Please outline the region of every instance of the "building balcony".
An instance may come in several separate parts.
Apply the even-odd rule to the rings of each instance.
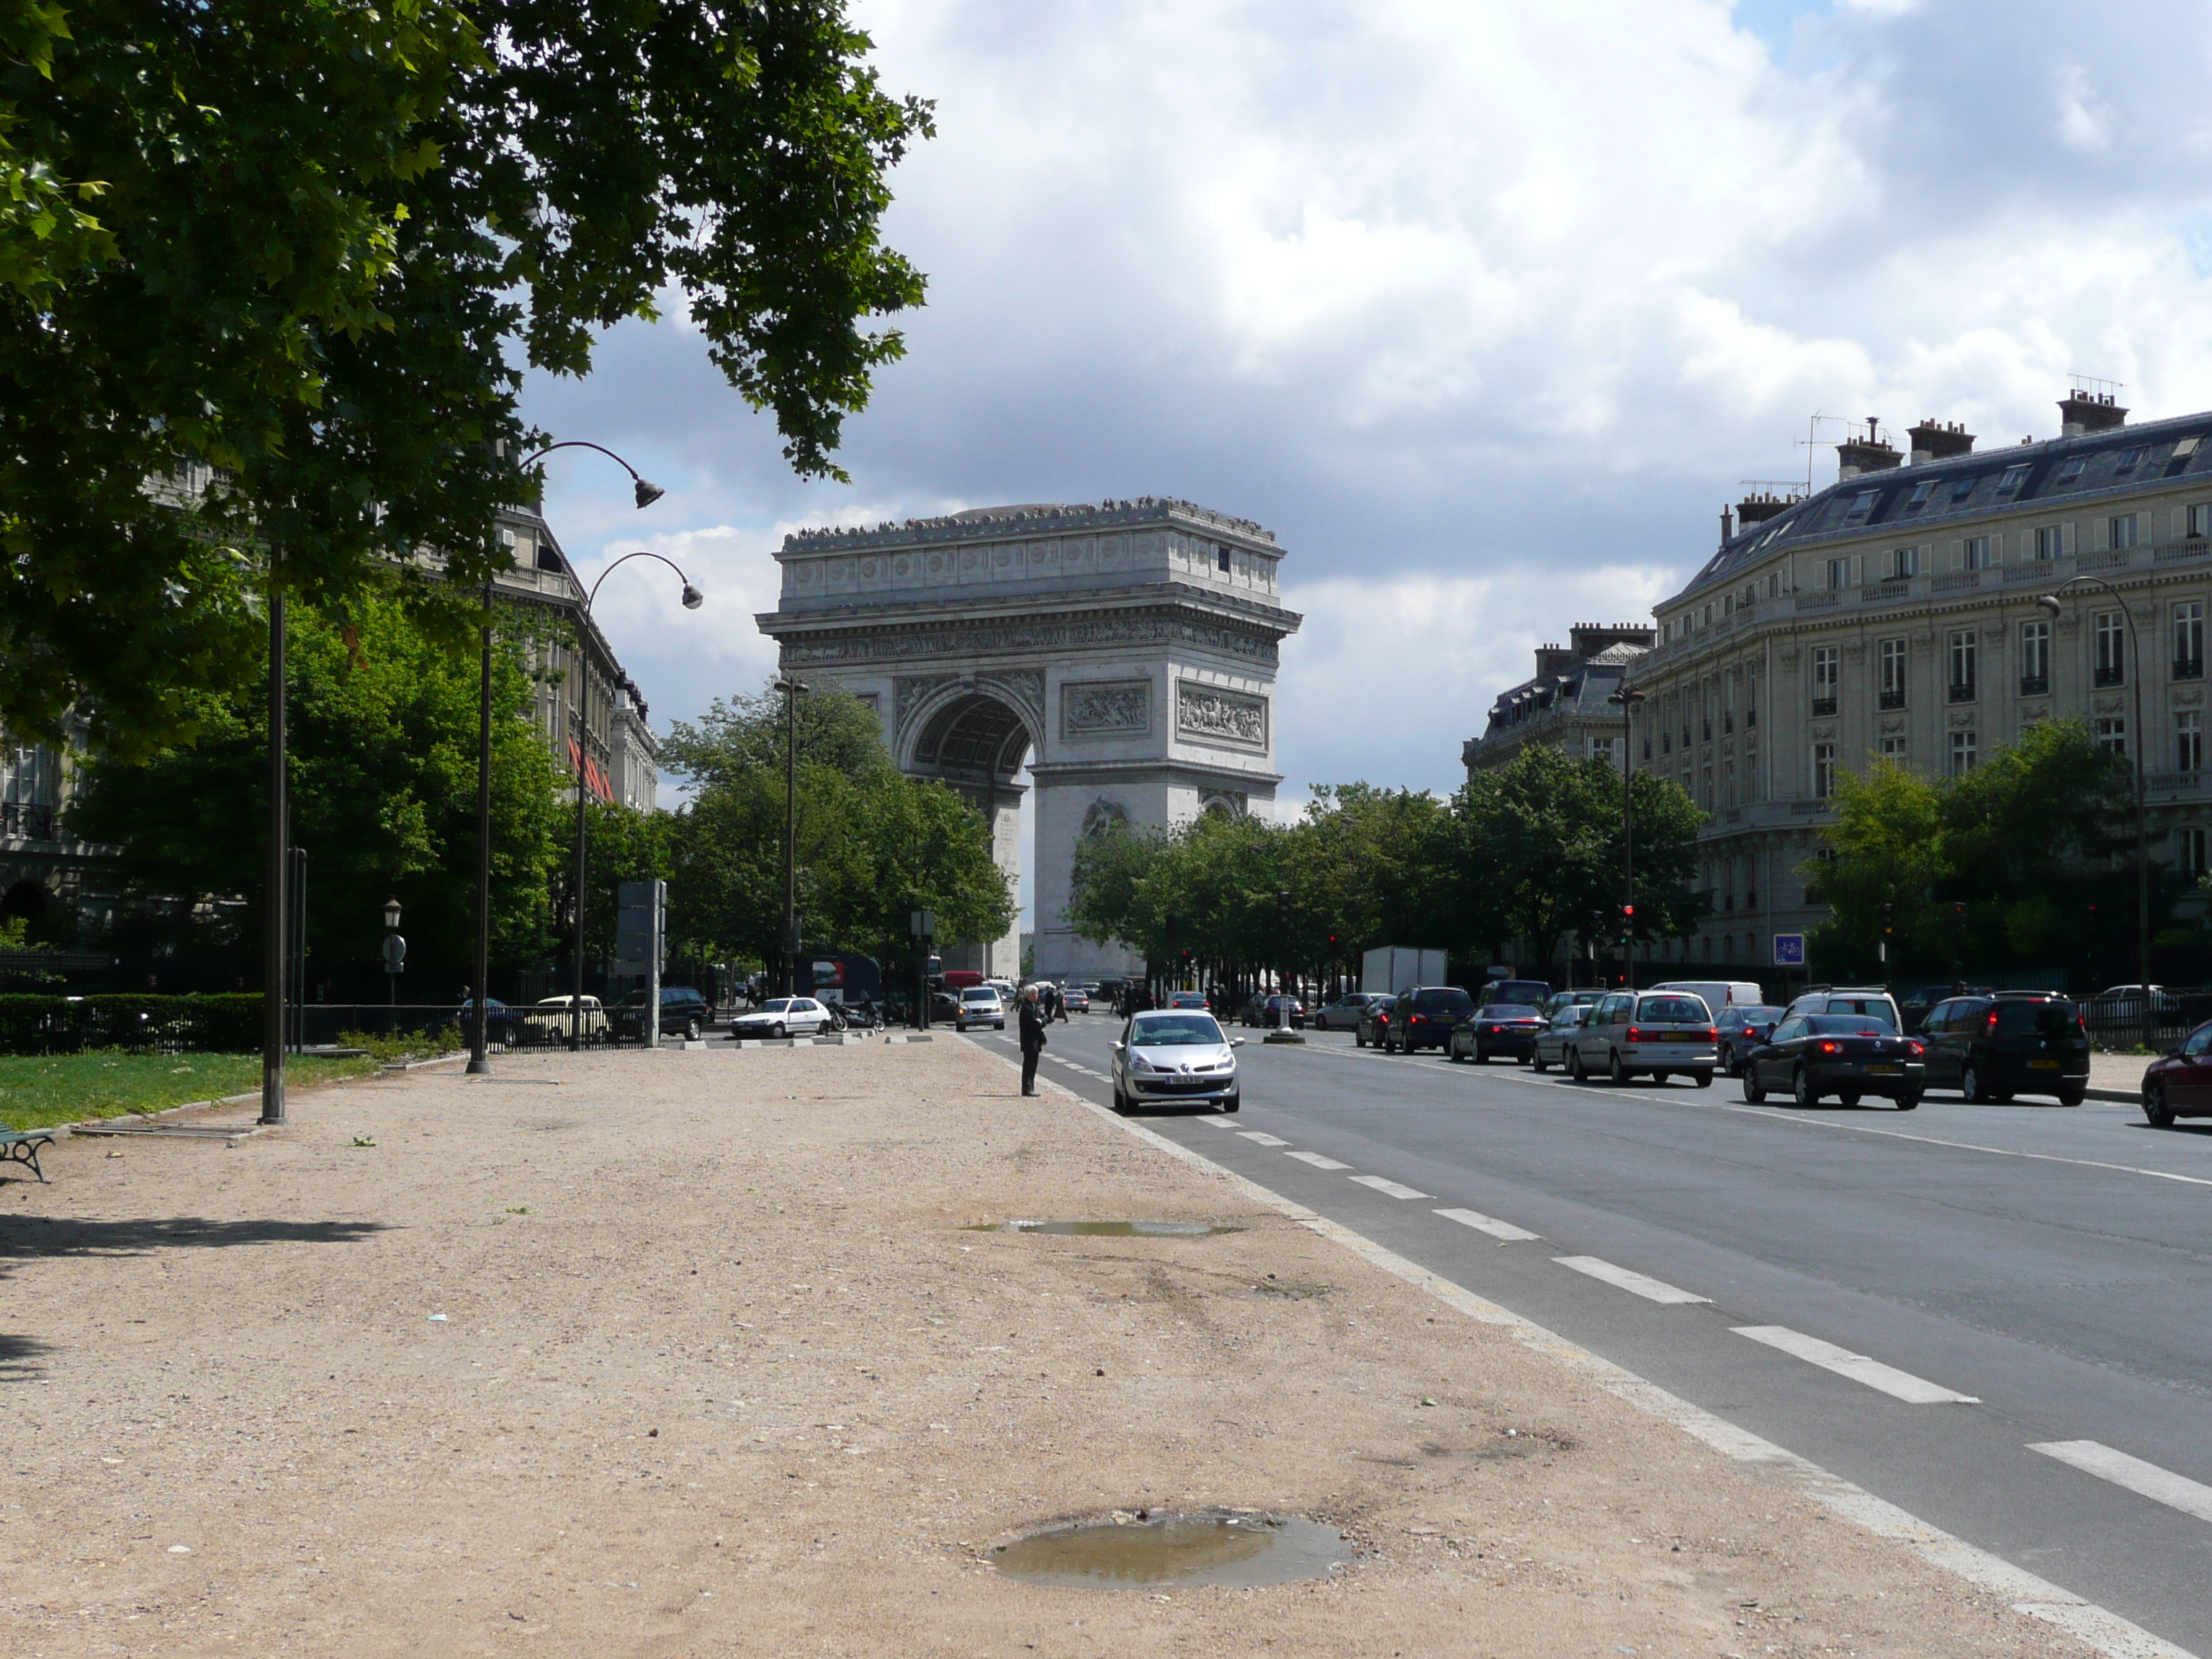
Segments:
[[[1905,693],[1901,690],[1881,690],[1878,697],[1878,708],[1885,711],[1903,709],[1906,705]]]
[[[2101,665],[2093,669],[2093,686],[2099,689],[2118,687],[2125,684],[2124,667],[2119,665]]]
[[[2172,678],[2178,681],[2203,679],[2204,672],[2203,659],[2199,657],[2176,658],[2172,664]]]
[[[1974,702],[1978,697],[1978,685],[1976,682],[1970,681],[1960,683],[1954,683],[1948,687],[1948,701],[1954,704]]]
[[[2197,770],[2148,774],[2144,780],[2145,793],[2151,797],[2172,797],[2203,793],[2206,774]]]
[[[1838,703],[1836,698],[1831,697],[1812,699],[1810,712],[1814,718],[1832,717],[1837,714]]]
[[[2041,674],[2023,674],[2020,679],[2020,695],[2023,696],[2038,696],[2048,695],[2050,687],[2048,676]]]

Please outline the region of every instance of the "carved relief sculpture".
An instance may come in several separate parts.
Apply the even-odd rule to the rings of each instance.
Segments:
[[[1180,735],[1208,742],[1263,748],[1267,744],[1266,699],[1187,680],[1177,682],[1177,728]]]
[[[1061,731],[1068,738],[1119,733],[1141,733],[1150,731],[1150,682],[1138,680],[1065,684],[1060,691]]]

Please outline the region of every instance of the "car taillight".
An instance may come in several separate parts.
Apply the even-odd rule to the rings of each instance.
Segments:
[[[1707,1042],[1712,1042],[1717,1040],[1717,1033],[1715,1028],[1707,1028],[1703,1030],[1697,1034],[1700,1040]]]
[[[1485,1034],[1492,1035],[1498,1035],[1503,1034],[1503,1028],[1496,1025],[1484,1027]]]
[[[1906,1043],[1907,1051],[1910,1056],[1916,1059],[1923,1057],[1925,1051],[1923,1044],[1917,1041],[1911,1041]]]
[[[1632,1025],[1626,1030],[1626,1040],[1632,1042],[1644,1040],[1644,1034],[1638,1028]]]
[[[1817,1052],[1825,1054],[1834,1054],[1841,1052],[1841,1045],[1836,1042],[1824,1040],[1816,1045]]]
[[[1408,1024],[1414,1024],[1425,1023],[1425,1017],[1416,1013],[1408,1015]]]
[[[1993,1036],[1996,1032],[1998,1023],[1998,1016],[1996,1009],[1992,1009],[1985,1015],[1984,1024],[1984,1035]]]

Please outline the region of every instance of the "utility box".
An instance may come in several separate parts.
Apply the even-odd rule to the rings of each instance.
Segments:
[[[1363,993],[1395,994],[1413,985],[1439,985],[1446,982],[1447,953],[1442,950],[1426,950],[1401,947],[1377,947],[1363,953],[1360,988]]]
[[[644,1046],[659,1047],[660,976],[665,962],[665,882],[659,879],[618,883],[616,952],[612,970],[617,976],[642,977],[647,984],[642,1021]]]

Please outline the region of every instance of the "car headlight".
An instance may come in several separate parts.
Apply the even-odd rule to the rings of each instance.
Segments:
[[[1139,1073],[1152,1073],[1160,1070],[1141,1056],[1133,1054],[1130,1058],[1133,1070]]]

